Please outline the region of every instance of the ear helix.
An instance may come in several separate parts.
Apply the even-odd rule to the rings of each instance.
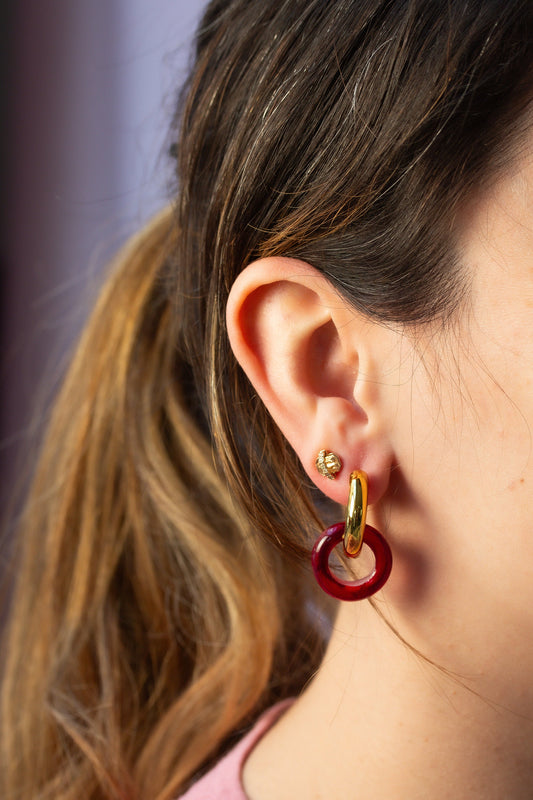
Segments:
[[[338,523],[326,529],[316,541],[312,553],[312,565],[316,580],[324,591],[337,599],[353,601],[367,598],[381,589],[389,577],[392,567],[392,554],[390,548],[382,534],[374,528],[366,524],[366,514],[368,494],[368,477],[363,470],[355,470],[350,473],[350,489],[345,522]],[[329,565],[329,559],[332,549],[342,542],[345,555],[355,559],[360,553],[364,542],[373,552],[375,560],[374,570],[365,578],[351,582],[340,579],[331,572]],[[317,470],[330,479],[336,479],[336,474],[341,468],[341,460],[334,454],[321,449],[316,461]],[[327,467],[326,460],[335,467]]]

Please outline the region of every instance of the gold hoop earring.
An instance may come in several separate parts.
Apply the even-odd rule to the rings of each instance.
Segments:
[[[368,479],[366,473],[361,470],[356,470],[351,472],[350,477],[350,488],[345,523],[345,528],[343,536],[343,545],[346,554],[351,557],[356,557],[360,553],[363,543],[363,536],[365,528],[368,497]]]
[[[380,532],[366,523],[366,513],[368,494],[368,482],[366,474],[361,470],[356,470],[350,474],[350,492],[345,523],[338,523],[327,528],[316,541],[312,553],[312,564],[316,580],[325,592],[338,599],[351,601],[367,598],[382,588],[389,576],[392,568],[392,554],[388,544]],[[342,542],[346,555],[352,558],[359,556],[363,542],[370,547],[374,554],[375,564],[373,571],[367,577],[351,582],[342,580],[332,573],[329,566],[329,557],[334,547]]]

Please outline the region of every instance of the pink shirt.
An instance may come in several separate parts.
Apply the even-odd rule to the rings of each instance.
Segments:
[[[268,709],[259,719],[247,735],[206,774],[187,791],[179,800],[247,800],[242,783],[242,768],[247,757],[260,739],[294,700],[285,700]]]

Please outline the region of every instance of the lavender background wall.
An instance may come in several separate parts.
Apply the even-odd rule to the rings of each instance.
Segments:
[[[2,37],[8,48],[1,68],[5,75],[3,103],[8,115],[3,123],[2,144],[4,163],[2,187],[3,211],[1,264],[0,395],[0,499],[4,505],[12,495],[14,482],[22,479],[21,463],[33,433],[40,428],[40,388],[44,379],[49,387],[61,370],[61,357],[80,328],[98,284],[98,273],[116,247],[165,201],[168,164],[162,156],[177,88],[185,77],[192,32],[205,0],[15,0],[2,6],[6,26]]]

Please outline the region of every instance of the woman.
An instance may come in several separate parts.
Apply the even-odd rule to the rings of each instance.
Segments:
[[[176,119],[178,198],[120,256],[80,342],[56,405],[21,529],[19,576],[6,640],[2,703],[2,798],[9,798],[191,798],[450,798],[525,800],[533,795],[531,520],[533,393],[533,134],[530,123],[533,74],[533,9],[527,0],[213,0],[199,27],[195,64]],[[365,473],[368,477],[368,526],[354,523],[376,554],[377,584],[364,588],[373,563],[367,547],[342,569],[362,575],[362,602],[330,599],[343,593],[322,548],[331,542],[331,530],[315,552],[315,582],[309,554],[324,525],[342,521],[351,483],[359,494],[354,514],[365,515]]]

